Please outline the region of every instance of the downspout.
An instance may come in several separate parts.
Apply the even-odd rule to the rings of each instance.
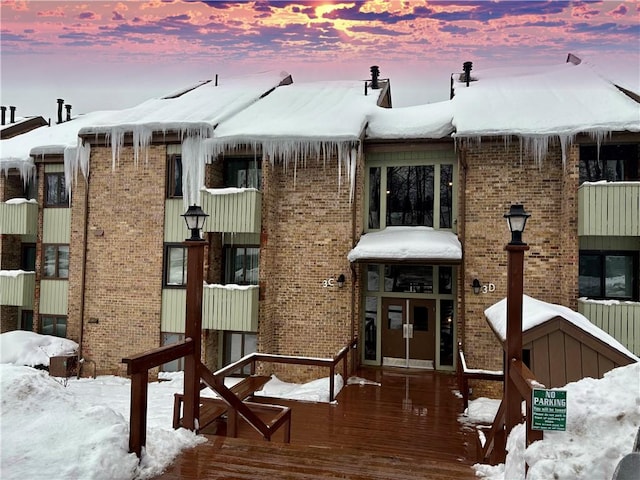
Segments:
[[[83,359],[82,353],[83,349],[83,344],[85,317],[85,295],[86,273],[86,267],[88,244],[88,224],[89,202],[89,186],[90,170],[86,179],[85,187],[83,221],[84,226],[83,231],[82,264],[82,269],[80,290],[81,294],[80,305],[80,332],[79,341],[77,379],[80,377]],[[94,379],[95,377],[95,362],[94,364]]]
[[[460,166],[459,175],[463,177],[464,181],[464,185],[458,181],[458,194],[460,205],[459,212],[463,212],[463,218],[460,222],[460,214],[458,218],[458,235],[462,238],[463,250],[466,233],[466,191],[467,169],[466,148],[461,146],[458,153]],[[461,265],[459,288],[461,283],[461,304],[464,308],[466,304],[466,265],[463,254],[463,259]],[[465,310],[463,307],[459,324],[460,328],[458,334],[458,341],[462,343],[464,349],[466,346],[466,325]],[[454,355],[454,359],[457,359],[457,355]],[[455,343],[457,347],[458,342]]]

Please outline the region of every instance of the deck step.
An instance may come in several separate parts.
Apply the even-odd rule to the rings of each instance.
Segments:
[[[402,458],[342,449],[295,445],[287,445],[277,442],[268,442],[234,438],[211,436],[209,442],[183,452],[181,462],[168,470],[157,480],[198,479],[206,480],[217,479],[233,479],[278,478],[314,480],[338,478],[354,480],[414,480],[418,478],[427,478],[431,480],[462,480],[475,478],[474,473],[469,465],[460,463],[431,460]]]

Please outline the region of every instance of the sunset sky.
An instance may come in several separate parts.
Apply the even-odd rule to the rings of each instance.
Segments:
[[[97,110],[123,108],[215,76],[226,77],[269,70],[286,71],[298,82],[316,79],[367,79],[370,65],[379,65],[382,78],[390,78],[394,107],[448,99],[450,73],[462,71],[462,62],[472,60],[475,70],[513,64],[555,64],[564,62],[570,51],[615,80],[640,90],[640,2],[491,1],[250,1],[246,2],[161,0],[126,2],[89,1],[1,1],[1,104],[17,106],[17,116],[38,115],[55,118],[57,97],[73,105],[73,114]]]

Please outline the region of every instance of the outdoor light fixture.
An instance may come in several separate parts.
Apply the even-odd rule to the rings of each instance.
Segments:
[[[199,207],[201,206],[193,205],[188,207],[188,209],[182,216],[184,217],[187,228],[191,231],[191,237],[187,240],[192,241],[201,241],[202,239],[200,233],[204,225],[205,220],[209,216]]]
[[[340,274],[337,279],[337,286],[340,288],[344,287],[345,281],[346,279],[344,274]]]
[[[475,278],[472,283],[472,287],[474,294],[478,295],[480,293],[482,285],[481,285],[480,281],[476,278]]]
[[[519,204],[511,205],[509,213],[504,215],[507,220],[512,236],[510,244],[513,245],[523,245],[522,238],[522,232],[524,231],[527,220],[531,215],[526,212],[523,205]]]

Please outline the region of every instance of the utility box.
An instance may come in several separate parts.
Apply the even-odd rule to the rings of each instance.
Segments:
[[[63,377],[67,378],[71,376],[76,374],[77,370],[77,356],[73,355],[69,355],[67,356],[58,356],[50,357],[50,363],[49,370],[50,376]]]

